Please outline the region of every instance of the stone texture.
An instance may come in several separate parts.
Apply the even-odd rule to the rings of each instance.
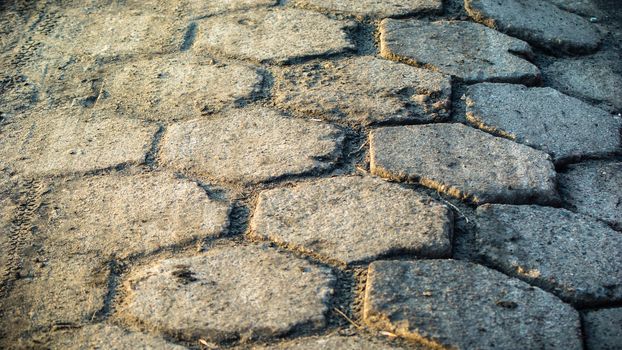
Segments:
[[[130,318],[134,318],[152,329],[178,335],[185,339],[201,338],[216,341],[240,337],[244,339],[264,338],[285,334],[297,328],[316,329],[324,326],[328,299],[332,293],[333,278],[330,270],[314,266],[306,261],[288,256],[264,247],[254,246],[238,246],[213,248],[203,255],[187,258],[168,259],[132,273],[125,285],[128,296],[124,310]]]
[[[440,257],[449,255],[451,251],[452,220],[450,210],[428,197],[394,184],[389,184],[381,180],[367,177],[337,177],[302,184],[292,188],[281,188],[261,192],[250,226],[252,235],[277,242],[323,258],[346,264],[367,261],[396,252],[407,252],[429,257]]]
[[[51,333],[48,345],[51,350],[67,350],[98,349],[113,349],[124,350],[143,349],[182,350],[187,348],[178,345],[172,344],[159,337],[155,337],[139,333],[126,331],[116,326],[104,324],[95,324],[76,329],[59,331]]]
[[[578,59],[560,59],[542,68],[544,80],[546,84],[564,93],[594,102],[600,103],[609,110],[622,111],[622,66],[615,70],[614,67],[619,66],[619,58],[602,58],[598,56],[591,56],[593,57]]]
[[[347,22],[334,20],[313,12],[295,9],[279,9],[271,11],[257,11],[212,17],[200,22],[195,47],[199,50],[206,50],[232,57],[264,62],[285,63],[296,59],[340,53],[353,47],[344,30],[351,25]]]
[[[538,81],[540,77],[539,69],[528,61],[518,56],[532,56],[531,48],[524,42],[475,23],[460,21],[443,21],[431,22],[408,19],[403,20],[385,19],[380,24],[380,54],[386,58],[432,69],[455,76],[467,82],[489,81],[532,84]]]
[[[375,129],[370,134],[370,167],[373,174],[400,181],[417,181],[425,186],[433,188],[459,198],[477,203],[493,202],[512,203],[536,202],[547,203],[556,201],[555,179],[556,173],[548,155],[523,145],[501,138],[494,137],[488,134],[461,124],[437,124],[432,125],[393,127]]]
[[[600,10],[596,4],[596,1],[592,0],[546,0],[563,10],[579,14],[585,16],[594,16],[602,14]]]
[[[106,96],[101,102],[102,108],[121,110],[146,119],[167,121],[195,117],[217,111],[227,106],[239,106],[252,99],[261,91],[263,79],[255,67],[233,63],[215,63],[208,60],[203,62],[190,56],[174,56],[132,62],[105,76],[105,82],[102,88]]]
[[[620,121],[615,119],[607,112],[550,88],[528,88],[522,85],[484,83],[470,86],[466,92],[467,120],[473,125],[497,135],[506,137],[515,141],[549,153],[557,163],[587,157],[602,157],[611,155],[620,150]]]
[[[313,10],[332,12],[351,15],[365,19],[390,17],[395,16],[402,16],[425,13],[437,13],[442,11],[443,5],[441,0],[349,0],[295,0],[291,2],[296,6]]]
[[[487,262],[507,274],[527,281],[555,294],[565,301],[580,305],[590,305],[622,300],[622,260],[613,257],[622,256],[622,235],[604,224],[584,216],[562,209],[534,206],[485,205],[477,208],[477,244],[480,256]]]
[[[163,137],[160,155],[163,164],[177,170],[215,179],[222,181],[249,184],[272,180],[286,176],[312,173],[329,169],[340,156],[342,151],[343,135],[337,128],[326,124],[286,117],[274,110],[262,108],[251,108],[224,112],[220,118],[192,120],[170,126]]]
[[[41,55],[45,58],[57,58],[68,54],[100,57],[108,60],[146,54],[157,54],[176,51],[182,46],[184,29],[183,24],[169,16],[134,10],[110,11],[100,10],[95,12],[81,9],[64,9],[62,17],[52,10],[44,15],[44,25],[38,27],[34,39],[41,44]]]
[[[278,0],[230,0],[222,1],[189,0],[184,3],[183,9],[194,16],[205,16],[219,14],[232,11],[252,10],[257,8],[273,6],[278,4]]]
[[[596,27],[580,16],[564,11],[547,1],[535,0],[507,0],[502,2],[495,0],[465,0],[465,7],[470,17],[479,22],[508,34],[524,40],[532,44],[546,49],[554,53],[564,52],[573,53],[580,53],[593,51],[597,49],[602,38]]]
[[[89,111],[78,108],[62,108],[51,110],[38,110],[25,117],[12,120],[0,129],[0,168],[8,168],[28,176],[56,175],[90,171],[109,168],[125,164],[139,164],[144,162],[151,145],[157,126],[133,119],[119,117],[112,111]]]
[[[481,266],[466,262],[450,260],[425,260],[421,261],[382,261],[372,263],[369,268],[364,305],[364,320],[370,327],[388,331],[435,348],[476,349],[508,349],[545,348],[582,349],[579,319],[576,311],[553,296],[518,280]]]
[[[451,95],[451,81],[449,77],[438,73],[372,57],[360,57],[332,62],[321,62],[287,68],[277,75],[274,94],[277,106],[302,114],[321,117],[329,120],[360,124],[395,122],[429,122],[445,120],[449,114]]]
[[[197,184],[191,181],[178,179],[167,173],[153,173],[128,176],[114,175],[102,176],[67,183],[61,185],[46,195],[45,202],[49,204],[46,214],[33,223],[39,228],[39,235],[47,237],[46,245],[76,253],[93,251],[100,257],[114,257],[123,259],[136,255],[147,253],[171,246],[187,243],[198,239],[219,237],[228,226],[229,205],[209,198],[203,189]]]
[[[272,346],[258,346],[251,348],[254,350],[326,350],[333,350],[337,349],[342,350],[400,350],[405,348],[393,344],[381,342],[377,340],[367,339],[360,336],[341,336],[336,334],[332,334],[327,336],[301,338],[283,342]]]
[[[560,185],[559,187],[562,198],[573,210],[601,219],[622,230],[622,162],[588,162],[569,166],[567,171],[558,175]]]
[[[0,301],[3,317],[0,317],[0,328],[3,335],[0,339],[0,348],[12,348],[25,333],[40,328],[46,328],[54,325],[77,324],[92,320],[104,306],[104,301],[108,292],[108,281],[110,273],[110,269],[104,260],[86,252],[70,255],[54,251],[45,247],[40,246],[31,248],[25,262],[25,266],[20,270],[20,277],[15,280],[7,297]]]
[[[584,323],[586,348],[589,350],[618,350],[622,344],[622,332],[619,330],[622,329],[622,308],[612,308],[610,309],[605,309],[589,311],[583,314],[583,319]]]

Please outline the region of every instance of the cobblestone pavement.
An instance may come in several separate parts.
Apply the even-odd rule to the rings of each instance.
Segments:
[[[622,12],[616,0],[56,0],[26,1],[0,1],[0,349],[14,349],[622,349]]]

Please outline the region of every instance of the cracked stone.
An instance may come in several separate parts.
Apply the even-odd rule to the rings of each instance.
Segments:
[[[460,124],[433,124],[431,125],[391,127],[375,129],[370,134],[370,166],[372,174],[399,181],[417,181],[423,185],[446,193],[452,196],[477,203],[493,202],[510,203],[523,203],[527,202],[553,203],[558,200],[555,181],[556,175],[550,156],[542,152],[506,139],[495,137],[479,130]]]
[[[487,81],[534,84],[541,78],[539,68],[519,56],[532,57],[532,51],[527,43],[476,23],[461,21],[443,21],[431,22],[409,19],[400,20],[386,19],[380,23],[380,53],[383,57],[417,66],[422,66],[454,76],[467,82]]]
[[[185,28],[177,21],[169,16],[157,14],[150,14],[134,10],[89,12],[76,9],[64,9],[62,16],[52,11],[45,15],[44,23],[39,27],[33,38],[43,45],[40,52],[46,59],[62,57],[68,54],[93,56],[111,60],[117,58],[147,54],[159,54],[171,52],[178,50],[182,43],[182,39]]]
[[[477,229],[478,254],[487,262],[507,274],[524,280],[556,295],[565,301],[578,305],[591,305],[622,300],[622,261],[613,257],[622,256],[622,235],[600,222],[585,216],[562,209],[536,206],[484,205],[477,209]]]
[[[469,16],[475,20],[500,31],[524,40],[532,44],[546,49],[554,53],[564,52],[571,53],[581,53],[595,51],[600,44],[601,36],[597,28],[583,18],[575,14],[562,10],[548,1],[534,0],[507,0],[502,2],[495,0],[465,0],[465,7]]]
[[[359,336],[343,336],[332,334],[327,336],[302,338],[283,342],[275,345],[263,347],[253,347],[253,350],[311,350],[332,350],[336,349],[345,350],[401,350],[406,348],[388,343],[384,343],[378,340],[369,339]]]
[[[273,180],[287,176],[315,173],[331,169],[341,155],[344,137],[340,130],[331,125],[310,121],[286,117],[278,111],[258,107],[228,111],[213,119],[198,119],[171,125],[163,137],[160,155],[162,163],[178,171],[227,182],[250,184]]]
[[[379,18],[411,15],[425,13],[438,13],[442,11],[443,5],[441,0],[385,0],[381,1],[375,0],[296,0],[292,2],[292,5],[313,10],[334,12],[351,15],[364,19]]]
[[[582,349],[579,315],[575,310],[552,295],[516,279],[508,277],[498,272],[472,263],[452,260],[421,260],[417,261],[382,261],[372,263],[369,267],[363,312],[364,321],[373,328],[387,331],[434,348],[479,349],[498,349],[553,348]]]
[[[0,128],[0,168],[9,168],[28,176],[43,176],[76,173],[105,169],[127,164],[143,164],[150,149],[153,138],[157,130],[157,126],[133,119],[118,117],[114,112],[104,111],[89,111],[78,108],[57,108],[52,111],[36,111],[25,117],[11,121]]]
[[[567,171],[558,175],[560,192],[562,199],[578,212],[598,218],[607,222],[621,230],[622,228],[622,187],[622,162],[586,162],[588,163],[575,164],[568,167]]]
[[[613,68],[619,63],[619,58],[589,57],[591,58],[573,59],[560,59],[542,68],[545,83],[550,86],[564,93],[595,102],[603,104],[603,107],[611,111],[622,111],[622,67],[617,71]]]
[[[407,252],[428,257],[440,257],[449,255],[451,250],[452,219],[450,210],[427,196],[378,179],[363,177],[337,177],[301,184],[292,188],[282,188],[265,191],[260,194],[255,212],[250,225],[253,236],[271,240],[323,258],[345,264],[368,261],[397,252]]]
[[[315,266],[304,260],[292,257],[262,246],[234,246],[212,248],[207,253],[193,257],[162,260],[153,265],[133,272],[125,284],[128,298],[123,309],[127,314],[153,330],[177,335],[188,340],[202,338],[217,341],[239,338],[246,339],[267,338],[286,334],[296,329],[318,329],[325,325],[328,299],[332,294],[333,277],[329,269]]]
[[[77,324],[92,320],[103,307],[108,290],[108,282],[110,270],[105,261],[93,254],[83,252],[79,254],[70,255],[51,251],[46,247],[33,247],[28,250],[28,255],[24,257],[24,266],[20,271],[21,277],[15,280],[7,297],[2,302],[3,316],[0,320],[0,328],[4,334],[0,339],[0,346],[12,347],[22,335],[38,328],[58,325]],[[40,261],[45,260],[45,263],[35,263],[35,257]],[[45,251],[45,259],[40,255],[41,250]]]
[[[332,62],[322,62],[290,67],[277,74],[274,96],[277,106],[310,116],[317,116],[333,121],[343,121],[352,123],[365,124],[393,122],[429,122],[445,120],[449,115],[451,95],[451,79],[447,76],[438,73],[372,57],[360,57]]]
[[[538,87],[528,88],[522,85],[484,83],[470,86],[466,92],[467,120],[473,125],[481,129],[549,153],[557,163],[587,157],[604,157],[616,153],[620,148],[620,122],[612,117],[609,113],[547,87],[543,88]]]
[[[124,259],[132,256],[151,252],[172,246],[185,244],[199,239],[220,237],[228,226],[229,203],[210,199],[202,188],[196,183],[186,180],[178,179],[167,173],[150,173],[130,176],[114,175],[100,176],[64,184],[46,195],[45,202],[49,204],[48,212],[35,224],[39,229],[41,236],[47,237],[46,245],[73,252],[96,251],[98,256],[108,256]]]
[[[233,63],[220,63],[206,62],[186,56],[164,58],[157,58],[132,62],[107,75],[103,86],[106,96],[101,102],[103,107],[128,112],[146,119],[168,121],[200,116],[218,111],[227,106],[239,106],[252,99],[261,91],[263,80],[256,67]]]
[[[309,11],[294,9],[278,9],[271,11],[264,10],[212,17],[200,22],[195,47],[199,50],[205,50],[222,54],[226,56],[263,62],[286,63],[298,59],[340,53],[354,48],[345,31],[353,24],[347,22],[330,19],[322,14]]]
[[[58,331],[51,333],[48,345],[51,349],[66,350],[78,350],[86,348],[97,349],[117,349],[121,350],[142,349],[183,350],[185,347],[170,343],[159,337],[155,337],[135,332],[128,332],[116,326],[104,324],[96,324],[94,325],[84,326],[78,329],[74,329]]]
[[[622,308],[611,308],[598,310],[588,311],[583,314],[583,318],[585,330],[586,348],[590,350],[614,350],[619,348],[622,343],[622,334],[619,329],[622,329]]]

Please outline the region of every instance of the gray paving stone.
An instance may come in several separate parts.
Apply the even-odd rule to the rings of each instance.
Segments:
[[[104,302],[108,292],[108,284],[110,269],[104,260],[87,252],[71,255],[53,252],[42,246],[35,246],[30,249],[29,255],[25,259],[25,267],[20,270],[20,277],[15,280],[7,297],[0,301],[0,307],[3,311],[3,315],[0,319],[0,328],[4,334],[0,339],[0,348],[12,348],[18,342],[22,335],[37,329],[50,327],[54,325],[73,325],[92,320],[104,306]],[[34,261],[37,257],[39,262]]]
[[[331,62],[321,62],[298,66],[288,67],[276,75],[274,93],[277,106],[310,116],[317,116],[334,121],[339,121],[360,124],[367,124],[389,122],[428,122],[444,120],[449,116],[451,93],[451,78],[438,73],[372,57],[359,57]]]
[[[477,208],[477,238],[479,254],[487,262],[509,275],[519,278],[553,293],[565,301],[580,305],[590,305],[622,300],[622,261],[614,257],[622,257],[622,235],[602,223],[585,216],[562,209],[536,206],[485,205]]]
[[[256,107],[252,108],[228,111],[213,119],[198,119],[172,125],[167,130],[163,138],[160,156],[163,164],[176,170],[214,179],[221,181],[248,184],[272,180],[286,176],[313,173],[331,168],[342,153],[343,135],[336,127],[327,124],[286,117],[274,110]]]
[[[551,349],[555,348],[572,349],[581,349],[579,315],[575,310],[552,295],[516,279],[508,277],[496,271],[471,263],[452,260],[423,260],[419,261],[382,261],[372,263],[369,268],[364,306],[364,320],[371,327],[387,331],[434,348],[471,349]]]
[[[465,7],[470,17],[479,22],[508,34],[524,40],[535,46],[542,47],[554,53],[564,52],[575,53],[591,52],[597,49],[601,40],[601,36],[597,28],[585,19],[577,15],[562,10],[548,1],[532,0],[507,0],[502,2],[495,0],[465,0]]]
[[[604,104],[604,108],[614,111],[622,111],[622,67],[617,71],[612,68],[619,64],[618,59],[613,57],[609,58],[605,58],[598,56],[592,56],[588,58],[574,59],[561,59],[543,67],[542,69],[544,80],[547,85],[567,94],[591,101]]]
[[[141,118],[168,121],[196,117],[218,111],[224,107],[240,105],[252,99],[261,91],[263,80],[256,67],[233,63],[215,63],[210,60],[201,60],[188,55],[177,55],[172,57],[156,58],[132,62],[105,75],[103,89],[105,96],[100,102],[100,107],[128,112]]]
[[[36,110],[24,117],[11,119],[10,122],[0,128],[0,168],[8,168],[28,176],[43,176],[85,172],[109,168],[124,164],[139,164],[143,163],[152,143],[153,138],[157,130],[157,126],[133,119],[120,117],[110,110],[90,111],[77,108],[58,107],[52,110]]]
[[[264,338],[282,335],[300,327],[316,329],[324,326],[328,299],[332,294],[333,277],[330,270],[314,266],[304,260],[294,258],[260,246],[215,247],[202,255],[186,258],[177,258],[160,261],[151,266],[133,272],[125,284],[128,298],[123,309],[129,318],[134,318],[154,330],[178,335],[185,339],[201,338],[216,341],[240,337],[244,339]]]
[[[273,241],[330,260],[345,264],[368,261],[397,252],[408,252],[427,257],[440,257],[449,255],[451,251],[452,219],[450,210],[429,197],[381,180],[367,177],[335,177],[302,184],[292,188],[282,188],[265,191],[260,194],[250,226],[253,236]]]
[[[97,349],[117,349],[121,350],[144,349],[182,350],[187,348],[170,343],[159,337],[155,337],[135,332],[128,332],[116,326],[104,324],[96,324],[74,329],[52,332],[49,337],[49,341],[48,345],[50,349],[66,350]]]
[[[569,204],[572,208],[580,213],[586,214],[603,220],[613,225],[619,229],[622,229],[622,162],[589,162],[570,165],[567,171],[558,175],[560,193],[565,203]]]
[[[584,327],[586,340],[586,348],[589,350],[619,350],[622,344],[622,332],[619,330],[622,329],[622,308],[612,308],[590,311],[583,314]]]
[[[62,9],[62,16],[52,10],[43,15],[43,24],[38,27],[33,38],[41,44],[40,53],[43,58],[48,59],[61,57],[67,55],[82,55],[98,57],[110,60],[114,59],[147,54],[157,54],[178,51],[183,41],[184,24],[170,16],[145,12],[137,10],[111,11],[102,10],[91,12],[80,9]]]
[[[264,7],[268,7],[278,5],[279,0],[237,0],[215,1],[193,0],[184,1],[183,8],[185,11],[193,16],[204,16],[220,14],[233,11],[246,11]]]
[[[546,0],[563,10],[585,16],[598,16],[602,13],[596,4],[596,1],[592,0]]]
[[[112,175],[100,176],[58,185],[46,195],[44,201],[49,204],[45,213],[32,223],[38,228],[40,236],[46,237],[46,246],[68,252],[78,253],[93,251],[100,257],[114,257],[122,259],[155,251],[175,245],[181,245],[199,239],[220,237],[227,228],[229,223],[228,215],[230,207],[228,203],[210,199],[199,185],[191,181],[178,179],[168,173],[149,173],[129,176],[121,175]]]
[[[411,15],[425,13],[437,13],[442,11],[443,5],[441,0],[385,0],[381,1],[377,0],[294,0],[290,3],[296,6],[313,10],[332,12],[351,15],[364,19]]]
[[[388,343],[384,343],[377,340],[368,339],[360,336],[343,336],[332,334],[327,336],[309,337],[287,341],[271,346],[258,346],[251,348],[254,350],[281,350],[285,349],[290,350],[332,350],[336,349],[345,350],[401,350],[406,348]]]
[[[489,81],[533,84],[540,79],[539,69],[528,61],[518,56],[532,57],[531,49],[527,43],[498,32],[476,23],[461,21],[443,21],[431,22],[408,19],[401,20],[385,19],[380,24],[380,54],[386,58],[432,69],[455,76],[467,82]]]
[[[271,11],[262,10],[212,17],[200,22],[194,47],[199,51],[205,50],[231,57],[263,62],[286,63],[296,59],[340,53],[354,48],[345,31],[352,23],[330,19],[322,14],[309,11],[294,9],[278,9]]]
[[[607,112],[547,87],[543,88],[538,87],[528,88],[523,85],[484,83],[470,86],[466,92],[467,120],[473,125],[481,129],[549,153],[557,163],[587,157],[602,157],[614,154],[620,150],[621,143],[620,134],[620,121],[615,119]]]
[[[423,185],[446,193],[452,196],[477,203],[493,202],[510,203],[519,203],[532,202],[547,203],[556,202],[558,198],[555,188],[555,171],[549,156],[544,153],[506,139],[495,137],[473,128],[460,124],[434,124],[432,125],[390,127],[375,129],[370,134],[370,166],[372,174],[399,181],[417,181]]]

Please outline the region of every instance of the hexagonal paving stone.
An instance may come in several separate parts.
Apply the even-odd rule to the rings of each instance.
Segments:
[[[364,124],[391,122],[428,122],[445,120],[449,114],[451,94],[451,81],[449,77],[438,73],[372,57],[359,57],[332,62],[321,62],[288,68],[277,74],[274,94],[277,106],[308,115],[319,116],[330,120]]]
[[[199,51],[203,49],[232,57],[264,62],[284,63],[301,58],[319,56],[339,53],[353,48],[353,44],[349,40],[345,31],[351,24],[347,22],[334,20],[318,13],[295,9],[278,9],[271,11],[257,11],[212,17],[200,22],[197,37],[194,47]]]
[[[160,155],[163,164],[182,172],[186,172],[227,182],[249,184],[277,179],[286,176],[313,173],[331,168],[342,153],[343,134],[335,127],[326,124],[286,117],[276,110],[256,107],[225,112],[219,118],[193,120],[169,126],[163,138]]]
[[[612,308],[590,311],[583,314],[583,319],[584,323],[586,348],[590,350],[612,350],[619,349],[622,342],[622,332],[619,331],[622,329],[622,308]]]
[[[450,260],[424,260],[420,261],[382,261],[372,263],[369,268],[364,306],[364,319],[367,324],[378,329],[385,330],[434,348],[476,349],[505,349],[548,348],[581,349],[579,315],[575,310],[552,295],[518,280],[481,266],[466,262]]]
[[[539,81],[540,73],[537,67],[519,56],[532,56],[531,49],[527,43],[498,32],[476,23],[460,21],[443,21],[431,22],[408,19],[403,20],[385,19],[380,24],[380,54],[386,58],[432,69],[455,76],[467,82],[490,81],[498,82],[525,83],[531,84]]]
[[[543,88],[528,88],[521,85],[484,83],[470,86],[466,92],[467,120],[476,127],[543,151],[549,153],[556,162],[564,162],[578,158],[611,155],[620,150],[620,121],[615,119],[607,112],[547,87]]]
[[[55,325],[73,325],[92,320],[104,308],[104,304],[108,291],[110,268],[105,260],[90,253],[68,254],[48,248],[39,244],[35,244],[27,250],[27,255],[23,257],[25,261],[24,267],[19,272],[21,277],[15,280],[7,297],[0,301],[0,306],[3,311],[3,315],[0,319],[0,327],[2,335],[0,342],[1,347],[11,348],[24,333],[40,328],[45,328]]]
[[[594,0],[546,0],[563,10],[579,14],[585,16],[593,16],[600,15],[601,12]]]
[[[622,235],[602,223],[587,217],[563,209],[535,206],[485,205],[477,208],[477,239],[478,253],[485,261],[506,273],[534,284],[557,295],[565,301],[581,305],[603,303],[622,300],[622,261],[614,257],[622,257]]]
[[[0,168],[7,167],[28,176],[56,175],[105,169],[125,164],[140,164],[144,162],[157,130],[157,126],[133,119],[119,117],[113,112],[101,110],[91,111],[78,108],[63,108],[48,110],[37,110],[22,118],[16,119],[0,128]]]
[[[46,246],[57,246],[65,251],[80,252],[94,251],[100,256],[123,258],[158,250],[170,246],[188,243],[197,239],[219,237],[228,226],[229,203],[210,199],[202,188],[196,183],[186,180],[178,179],[167,173],[148,173],[129,176],[115,175],[101,176],[59,185],[44,197],[45,202],[49,204],[48,212],[35,223],[41,234],[47,238]]]
[[[174,120],[199,116],[203,114],[215,112],[226,106],[239,105],[251,99],[261,91],[263,79],[255,67],[233,63],[216,64],[208,61],[202,61],[191,56],[178,56],[135,61],[109,73],[104,77],[105,82],[102,88],[107,96],[101,100],[101,107],[130,112],[138,117],[154,120]]]
[[[564,11],[547,1],[535,0],[507,0],[502,2],[495,0],[465,0],[465,7],[470,17],[490,27],[527,41],[533,45],[542,47],[554,53],[565,52],[577,53],[593,51],[599,46],[601,37],[596,27],[580,16]]]
[[[253,236],[272,240],[324,258],[346,264],[367,261],[396,252],[407,252],[430,257],[447,256],[451,250],[452,219],[449,209],[428,197],[394,184],[388,184],[382,180],[365,177],[337,177],[302,184],[293,188],[282,188],[261,192],[250,226]]]
[[[343,350],[399,350],[406,349],[400,346],[388,343],[384,343],[378,340],[369,339],[359,336],[341,336],[336,334],[332,334],[327,336],[311,337],[302,338],[284,342],[270,346],[258,346],[251,348],[254,350],[308,350],[332,350],[336,349]]]
[[[606,221],[619,229],[622,229],[622,188],[622,162],[586,162],[588,163],[575,164],[568,167],[567,171],[558,175],[560,193],[564,202],[568,203],[574,210]]]
[[[622,111],[622,66],[616,72],[615,68],[619,61],[619,57],[603,57],[594,55],[586,58],[574,59],[563,59],[557,60],[549,65],[542,67],[543,76],[546,84],[564,93],[599,103],[603,104],[605,109],[612,110]]]
[[[324,326],[328,299],[332,293],[333,277],[329,269],[316,267],[305,261],[259,246],[216,247],[202,255],[186,258],[167,259],[132,273],[125,285],[128,296],[124,310],[128,317],[136,319],[151,329],[177,335],[188,340],[200,337],[216,341],[241,337],[245,339],[271,337],[285,334],[297,328],[316,329]]]
[[[79,350],[87,348],[98,349],[125,349],[129,350],[136,349],[182,350],[187,348],[170,343],[159,337],[155,337],[139,333],[126,331],[116,326],[104,324],[96,324],[79,328],[54,332],[49,335],[49,341],[47,344],[52,350],[56,349],[61,350]]]
[[[355,16],[362,19],[392,17],[393,16],[402,16],[425,13],[437,13],[442,11],[443,4],[441,0],[385,0],[381,1],[375,0],[295,0],[291,2],[294,6],[308,9],[346,14]]]
[[[392,127],[375,129],[370,134],[370,167],[373,174],[400,181],[418,181],[423,185],[462,199],[478,203],[491,202],[514,203],[535,202],[546,203],[556,202],[558,198],[555,187],[555,170],[549,156],[544,153],[506,139],[496,137],[461,124],[437,124],[431,125]]]
[[[78,9],[62,9],[62,15],[56,12],[49,12],[44,15],[43,24],[38,27],[33,38],[42,44],[40,50],[42,57],[47,58],[57,58],[69,54],[94,56],[108,59],[146,54],[156,54],[176,51],[180,48],[185,29],[184,24],[174,20],[171,16],[147,13],[135,10],[115,11],[101,11],[91,12]]]

